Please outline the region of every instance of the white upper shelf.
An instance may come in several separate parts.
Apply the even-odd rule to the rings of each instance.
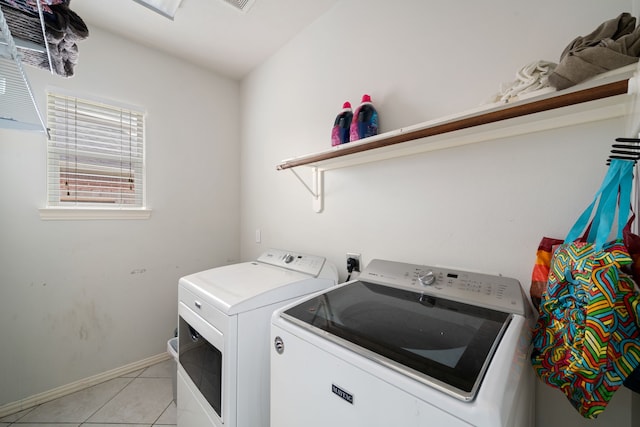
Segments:
[[[307,166],[322,171],[442,149],[567,126],[624,116],[629,113],[636,92],[634,75],[636,64],[602,74],[593,79],[562,91],[549,92],[508,104],[496,104],[385,133],[334,147],[324,151],[284,160],[276,166],[278,170]]]

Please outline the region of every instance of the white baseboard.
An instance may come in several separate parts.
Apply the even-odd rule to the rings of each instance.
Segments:
[[[0,418],[58,398],[104,382],[145,368],[168,359],[172,357],[165,352],[118,368],[117,368],[89,377],[74,382],[13,402],[0,406]]]

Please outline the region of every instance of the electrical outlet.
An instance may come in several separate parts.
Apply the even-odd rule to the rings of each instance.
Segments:
[[[357,253],[347,253],[346,255],[347,267],[347,271],[350,267],[350,263],[349,259],[352,259],[356,262],[353,262],[353,271],[358,272],[362,271],[361,270],[361,254]]]

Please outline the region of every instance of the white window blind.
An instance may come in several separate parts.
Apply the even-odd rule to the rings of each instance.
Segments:
[[[48,92],[47,114],[50,137],[48,144],[48,206],[59,207],[144,208],[144,116],[143,112]]]

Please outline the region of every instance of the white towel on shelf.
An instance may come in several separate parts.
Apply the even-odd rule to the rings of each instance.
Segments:
[[[501,84],[500,91],[493,99],[494,102],[508,103],[520,99],[526,94],[548,88],[549,91],[553,90],[548,81],[548,77],[555,69],[558,64],[551,62],[542,60],[538,60],[526,65],[516,73],[516,79],[509,83],[505,83]]]

